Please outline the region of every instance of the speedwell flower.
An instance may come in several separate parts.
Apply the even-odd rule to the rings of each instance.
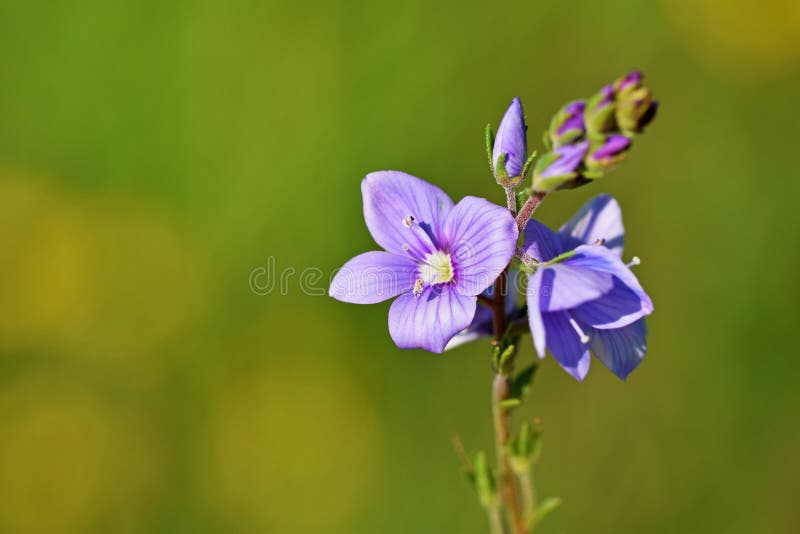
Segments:
[[[477,296],[494,282],[514,255],[518,233],[515,220],[508,210],[477,197],[465,197],[456,205],[441,189],[418,178],[398,171],[382,171],[369,174],[361,183],[365,221],[373,238],[384,250],[363,253],[348,261],[332,280],[329,295],[341,301],[362,304],[376,303],[398,296],[389,309],[389,332],[396,345],[403,349],[420,348],[441,354],[447,343],[455,334],[469,326],[475,314]]]
[[[481,338],[493,336],[493,312],[489,307],[481,305],[477,307],[475,315],[469,326],[454,336],[446,346],[445,350],[449,350]],[[509,324],[524,323],[525,319],[524,309],[518,304],[519,286],[520,280],[519,271],[512,270],[508,271],[507,292],[504,298],[506,319]],[[489,299],[494,299],[494,287],[492,285],[481,294]]]
[[[530,220],[525,229],[524,252],[542,264],[529,279],[527,290],[528,316],[535,347],[540,357],[545,357],[545,346],[565,370],[580,381],[589,370],[590,350],[617,376],[623,379],[641,362],[646,350],[646,327],[643,317],[653,312],[652,302],[628,267],[621,261],[624,233],[619,206],[611,196],[601,195],[586,204],[556,233],[537,221]]]

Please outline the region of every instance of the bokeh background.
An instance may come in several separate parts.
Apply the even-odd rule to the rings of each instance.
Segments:
[[[361,216],[359,180],[372,169],[400,169],[434,181],[456,198],[472,193],[503,201],[486,170],[482,129],[498,121],[512,96],[523,97],[534,146],[552,113],[566,100],[587,95],[633,66],[643,69],[662,104],[660,115],[621,168],[590,187],[553,196],[538,213],[544,222],[557,226],[589,197],[612,192],[623,206],[628,234],[626,254],[644,259],[637,272],[655,302],[647,359],[625,384],[596,363],[582,385],[545,359],[524,417],[543,417],[546,449],[537,476],[540,494],[562,496],[565,505],[541,525],[541,533],[800,532],[800,404],[798,343],[800,246],[798,130],[800,82],[800,4],[789,0],[694,0],[483,3],[457,2],[148,2],[0,2],[0,533],[485,533],[485,519],[451,449],[449,435],[458,432],[470,450],[490,447],[489,366],[486,346],[477,343],[440,356],[394,348],[386,328],[387,305],[349,306],[324,297],[329,273],[356,253],[374,248]],[[250,277],[267,269],[291,274],[266,295],[251,291]]]

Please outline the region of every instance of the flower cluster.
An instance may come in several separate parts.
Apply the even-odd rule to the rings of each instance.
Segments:
[[[553,118],[544,139],[549,150],[539,159],[534,170],[533,189],[544,192],[577,187],[599,178],[622,161],[631,147],[633,137],[642,132],[655,116],[659,103],[652,99],[651,90],[643,85],[643,77],[640,72],[634,71],[603,87],[586,101],[578,100],[565,105]]]
[[[389,310],[389,333],[398,348],[420,348],[437,353],[482,336],[493,336],[496,344],[504,342],[510,327],[527,323],[537,354],[543,359],[546,348],[566,371],[581,381],[589,369],[591,352],[618,377],[625,379],[644,357],[646,346],[644,317],[653,311],[653,304],[629,268],[639,260],[627,264],[622,261],[623,229],[621,211],[616,201],[605,194],[592,199],[556,233],[530,217],[534,210],[523,208],[517,216],[516,200],[504,208],[481,198],[467,197],[456,204],[443,190],[418,178],[395,170],[370,173],[361,183],[365,221],[374,240],[383,250],[363,253],[347,262],[334,277],[328,294],[341,301],[367,305],[396,297]],[[641,132],[654,116],[657,105],[637,70],[606,86],[587,101],[574,101],[564,106],[552,119],[546,138],[549,149],[535,165],[528,203],[534,205],[550,192],[590,181],[619,163],[630,148],[632,136]],[[527,131],[522,104],[516,97],[503,117],[495,137],[487,136],[489,158],[496,180],[508,190],[521,185],[535,156],[528,156]],[[526,305],[517,304],[524,290]],[[520,231],[524,235],[520,249],[517,245]],[[497,324],[505,326],[504,332],[496,332]],[[516,269],[507,273],[513,258]]]

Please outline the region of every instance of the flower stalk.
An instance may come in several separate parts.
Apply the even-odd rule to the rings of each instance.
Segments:
[[[495,431],[495,446],[500,476],[500,495],[507,513],[513,534],[526,534],[526,529],[519,502],[518,492],[507,454],[507,448],[510,431],[510,411],[503,406],[503,402],[509,399],[510,386],[508,377],[498,371],[494,378],[492,396],[493,415]]]

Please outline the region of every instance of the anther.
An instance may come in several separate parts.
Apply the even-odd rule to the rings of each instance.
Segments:
[[[641,261],[639,257],[638,256],[634,256],[629,263],[626,264],[627,267],[631,267],[633,266],[640,265],[641,263]]]
[[[605,244],[606,240],[605,238],[598,238],[594,243],[595,246],[601,246]]]
[[[415,297],[419,297],[421,294],[423,290],[423,280],[421,279],[417,279],[414,284],[413,291],[414,298]]]
[[[588,343],[590,339],[583,331],[578,324],[574,319],[575,318],[570,317],[569,320],[570,323],[576,332],[580,336],[580,340],[582,344]]]
[[[415,220],[413,216],[409,215],[403,219],[403,225],[407,227],[407,228],[411,228],[413,225]]]

